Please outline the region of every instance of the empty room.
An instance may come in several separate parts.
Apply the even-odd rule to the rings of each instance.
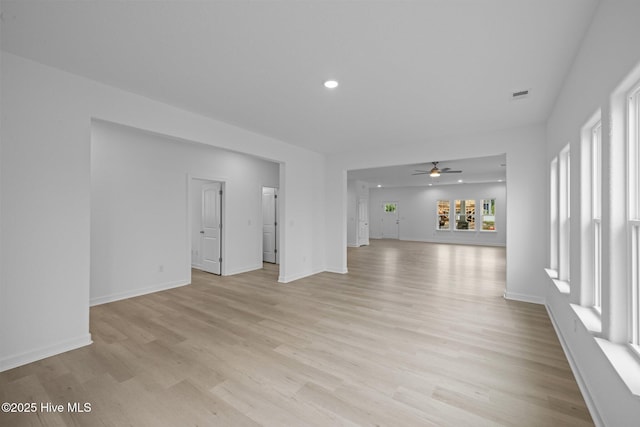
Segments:
[[[637,426],[640,414],[640,14],[638,0],[206,1],[0,1],[0,426],[80,425],[227,426]]]

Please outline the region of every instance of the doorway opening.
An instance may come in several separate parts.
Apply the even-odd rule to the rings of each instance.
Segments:
[[[278,188],[274,187],[262,187],[262,244],[263,262],[279,265],[278,219]]]
[[[399,239],[399,223],[398,202],[394,201],[386,201],[382,203],[381,228],[382,232],[381,237],[385,239]]]
[[[191,178],[190,187],[191,235],[191,267],[217,275],[222,275],[223,258],[223,210],[224,186],[223,182],[197,178]]]

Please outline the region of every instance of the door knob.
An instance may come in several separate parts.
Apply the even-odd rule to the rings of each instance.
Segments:
[[[204,230],[203,230],[199,232],[201,233],[199,234],[204,234]]]

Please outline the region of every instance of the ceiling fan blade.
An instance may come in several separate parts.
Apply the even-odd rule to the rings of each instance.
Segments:
[[[421,175],[428,174],[431,172],[427,171],[419,171],[421,172],[412,173],[412,175]]]
[[[462,173],[462,171],[460,170],[449,170],[443,169],[442,168],[441,173]]]

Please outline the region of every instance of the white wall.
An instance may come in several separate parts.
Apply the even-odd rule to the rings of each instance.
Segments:
[[[188,143],[100,121],[92,121],[91,168],[92,187],[91,198],[91,304],[102,303],[170,287],[190,283],[190,250],[186,249],[187,238],[192,230],[187,228],[188,176],[216,179],[225,182],[223,235],[224,239],[223,274],[227,275],[262,268],[261,237],[261,186],[278,186],[279,164],[201,144]]]
[[[571,248],[583,247],[581,223],[572,219],[582,217],[580,198],[580,130],[598,109],[602,111],[603,189],[602,235],[603,241],[602,252],[603,298],[602,335],[622,349],[625,336],[628,295],[621,284],[626,283],[626,238],[623,234],[611,234],[610,229],[623,228],[626,220],[624,174],[626,159],[624,144],[624,112],[611,107],[618,101],[612,96],[628,74],[635,68],[636,78],[640,78],[640,1],[604,0],[600,4],[556,103],[547,125],[547,164],[545,169],[548,175],[550,161],[569,142],[571,151]],[[623,380],[613,368],[611,355],[603,351],[605,341],[596,338],[586,328],[570,303],[577,300],[575,290],[581,286],[580,273],[590,265],[581,265],[580,250],[572,249],[570,256],[572,296],[563,293],[548,279],[547,307],[584,394],[598,425],[617,426],[636,425],[640,417],[640,397],[632,394]],[[622,374],[637,381],[640,364],[636,364],[635,369]],[[549,258],[549,241],[545,252]]]
[[[324,270],[325,264],[324,173],[326,164],[322,155],[121,90],[52,68],[1,51],[1,169],[0,192],[2,196],[0,249],[2,253],[0,315],[2,343],[0,350],[0,371],[90,343],[89,324],[90,242],[90,153],[91,119],[99,119],[185,140],[203,143],[280,162],[280,202],[283,226],[280,230],[281,252],[280,281],[288,281]]]
[[[347,170],[417,163],[435,158],[452,159],[507,154],[507,217],[519,219],[507,223],[506,235],[507,261],[506,297],[516,299],[543,303],[546,290],[546,275],[543,270],[546,263],[546,236],[537,227],[523,227],[519,224],[534,224],[540,222],[541,212],[531,208],[531,200],[547,200],[547,185],[544,176],[546,169],[546,155],[541,147],[545,147],[545,126],[540,125],[467,135],[450,136],[413,145],[395,145],[383,148],[368,150],[366,156],[356,151],[329,156],[327,160],[327,194],[326,198],[327,234],[327,267],[329,271],[343,272],[347,270],[346,258],[347,234]]]
[[[381,224],[383,215],[383,201],[398,201],[399,229],[399,240],[407,240],[432,242],[504,246],[506,242],[506,190],[505,183],[494,183],[445,185],[429,187],[406,187],[372,188],[370,192],[370,204],[369,208],[370,222],[370,237],[375,238],[382,238]],[[437,230],[437,210],[436,206],[438,200],[449,200],[451,204],[451,224],[453,224],[454,212],[454,204],[456,199],[472,199],[476,201],[476,231]],[[481,199],[496,198],[496,232],[480,231],[481,225]],[[532,208],[535,208],[535,201],[532,201]],[[544,221],[538,226],[543,227]]]

